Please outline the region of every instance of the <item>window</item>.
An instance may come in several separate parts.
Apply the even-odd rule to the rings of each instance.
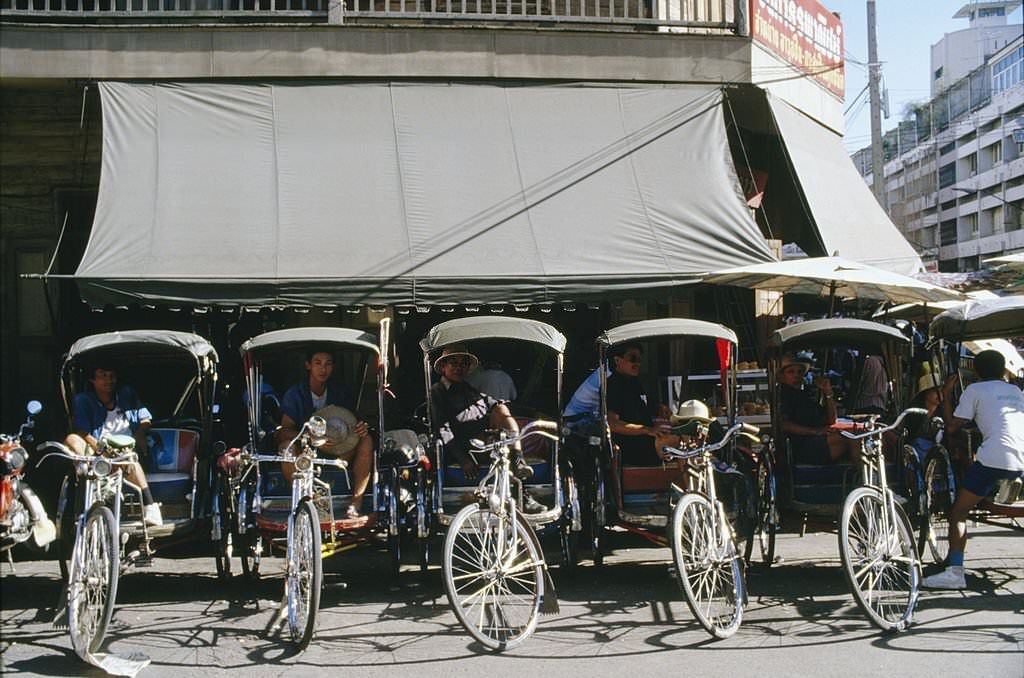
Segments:
[[[940,147],[939,152],[940,155],[945,155],[954,151],[955,149],[955,143],[950,143]]]
[[[989,156],[990,166],[996,166],[1002,162],[1002,142],[1000,141],[990,146],[986,149]]]
[[[963,225],[963,230],[969,239],[975,239],[978,235],[978,214],[969,214],[961,216],[961,220]]]
[[[953,245],[958,242],[957,231],[957,223],[955,219],[953,220],[945,221],[940,224],[940,241],[942,246]]]
[[[967,167],[967,176],[975,176],[978,171],[978,157],[977,153],[973,153],[965,159]]]
[[[1024,81],[1024,46],[1021,46],[992,65],[992,89],[993,93],[1001,92],[1009,89],[1018,83]]]
[[[939,187],[944,188],[953,185],[956,181],[956,163],[950,163],[940,168],[939,173]]]
[[[934,71],[934,80],[940,80],[942,76],[943,72],[943,67],[940,67]]]
[[[999,17],[1004,16],[1004,8],[1000,7],[996,8],[980,8],[977,14],[978,18],[982,18],[991,16],[995,16]],[[972,15],[971,19],[975,18]]]

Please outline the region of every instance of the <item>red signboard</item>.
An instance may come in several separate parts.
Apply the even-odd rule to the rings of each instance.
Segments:
[[[751,0],[751,34],[755,42],[800,70],[839,97],[844,97],[845,88],[843,27],[839,18],[815,0]]]

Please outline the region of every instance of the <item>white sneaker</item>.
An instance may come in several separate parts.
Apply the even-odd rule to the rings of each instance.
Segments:
[[[934,575],[927,577],[922,580],[922,587],[937,589],[958,590],[966,588],[966,584],[963,566],[949,566],[943,571]]]
[[[143,519],[146,525],[152,527],[157,527],[162,525],[163,521],[159,505],[155,502],[144,507]]]

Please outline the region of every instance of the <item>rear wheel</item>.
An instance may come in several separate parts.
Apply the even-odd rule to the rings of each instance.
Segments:
[[[600,460],[595,455],[591,487],[589,488],[588,517],[586,532],[595,566],[602,566],[604,562],[604,534],[607,512],[605,478]]]
[[[221,525],[221,537],[216,546],[216,555],[215,555],[217,575],[219,579],[229,579],[231,576],[231,560],[234,541],[230,526]]]
[[[716,638],[727,638],[735,633],[742,621],[742,608],[745,595],[742,569],[728,522],[724,514],[715,509],[708,498],[701,494],[687,493],[678,502],[673,512],[671,542],[678,582],[692,612],[703,627]]]
[[[98,504],[90,509],[80,533],[76,539],[69,566],[67,617],[73,649],[81,656],[97,652],[102,645],[112,614],[117,589],[119,569],[118,529],[112,512],[108,507]]]
[[[774,470],[767,460],[759,466],[758,477],[758,501],[757,534],[762,562],[769,567],[774,563],[775,556],[776,536],[778,525],[778,511],[776,489],[776,481]]]
[[[245,533],[240,536],[241,564],[243,576],[249,579],[258,579],[260,575],[260,566],[262,551],[262,536],[258,529],[254,526],[247,529]]]
[[[919,565],[915,546],[907,518],[899,506],[894,504],[894,520],[889,520],[881,493],[876,488],[860,487],[849,494],[844,505],[840,524],[839,545],[844,572],[856,601],[873,624],[886,631],[903,630],[909,623],[917,602],[919,582]]]
[[[515,520],[515,528],[509,516],[500,516],[475,504],[464,507],[453,519],[445,543],[443,565],[446,594],[460,623],[473,638],[488,648],[498,650],[511,649],[521,644],[535,629],[544,591],[543,558],[524,520]]]
[[[562,569],[568,572],[574,572],[579,562],[578,534],[572,530],[573,522],[578,518],[579,500],[575,483],[571,477],[564,477],[563,482],[563,499],[565,503],[559,523],[560,542],[562,555]]]
[[[305,499],[300,502],[293,515],[288,547],[288,560],[286,576],[286,583],[288,622],[291,640],[298,650],[304,650],[311,640],[315,629],[322,584],[322,569],[320,524],[317,512],[311,500]]]
[[[57,514],[58,540],[56,549],[61,577],[64,582],[68,582],[69,570],[69,563],[75,543],[76,533],[76,522],[82,508],[76,505],[76,477],[73,472],[65,475],[58,496]]]
[[[948,533],[949,527],[948,516],[955,499],[956,490],[948,455],[945,449],[939,447],[930,454],[925,465],[923,488],[924,496],[922,511],[919,517],[919,537],[918,546],[919,554],[923,559],[927,551],[931,555],[933,562],[940,564],[945,563],[949,550]]]

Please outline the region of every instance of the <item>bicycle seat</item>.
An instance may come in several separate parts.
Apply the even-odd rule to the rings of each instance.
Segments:
[[[133,436],[121,434],[104,436],[103,441],[109,448],[116,450],[121,450],[135,447],[136,442]]]

